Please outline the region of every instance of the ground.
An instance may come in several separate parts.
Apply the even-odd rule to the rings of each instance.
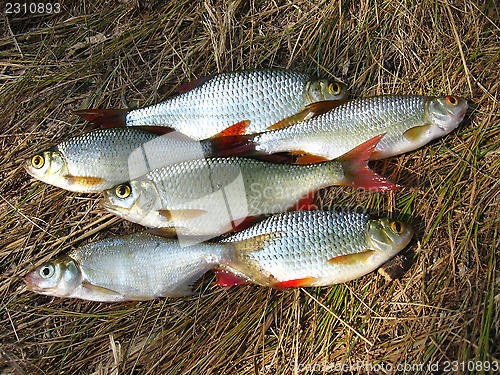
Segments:
[[[0,140],[4,156],[0,173],[0,370],[2,374],[238,374],[341,373],[428,373],[437,369],[479,373],[500,366],[499,269],[499,112],[500,20],[498,3],[491,1],[268,1],[180,1],[60,1],[60,13],[49,14],[22,12],[2,15],[3,33],[0,39]],[[70,193],[31,179],[22,168],[22,160],[69,137],[94,128],[73,115],[74,110],[93,107],[114,108],[145,106],[166,99],[178,84],[218,72],[267,67],[289,68],[324,77],[335,77],[346,83],[354,96],[389,94],[458,95],[472,102],[464,122],[452,133],[416,151],[374,163],[374,169],[401,185],[398,191],[378,194],[360,193],[351,189],[333,188],[320,192],[317,200],[324,205],[357,206],[374,214],[388,213],[408,219],[416,229],[415,238],[405,252],[412,264],[399,280],[388,282],[376,272],[340,286],[280,291],[254,286],[216,288],[208,273],[192,298],[109,304],[46,297],[25,291],[22,279],[28,270],[87,241],[141,230],[137,226],[113,217],[99,207],[99,195]]]

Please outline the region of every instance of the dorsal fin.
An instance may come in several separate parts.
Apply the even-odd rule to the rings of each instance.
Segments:
[[[85,109],[75,111],[75,113],[82,118],[97,125],[99,125],[103,128],[109,128],[122,127],[126,126],[126,116],[130,110],[124,109]]]
[[[262,250],[266,245],[270,241],[278,238],[284,235],[280,232],[272,232],[268,233],[262,234],[236,242],[231,242],[236,252],[249,252]]]
[[[178,94],[182,94],[192,90],[193,89],[202,85],[213,78],[214,77],[213,75],[209,75],[209,76],[199,78],[189,82],[180,85],[173,91]]]

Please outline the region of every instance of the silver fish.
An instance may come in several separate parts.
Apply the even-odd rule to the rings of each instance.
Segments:
[[[367,214],[345,210],[339,211],[298,211],[275,215],[243,231],[233,234],[221,242],[233,245],[234,251],[229,254],[229,260],[220,265],[218,285],[234,285],[248,282],[277,288],[319,286],[325,286],[353,280],[374,270],[398,253],[408,244],[413,235],[413,229],[404,222],[387,218],[374,218]]]
[[[178,297],[192,294],[191,285],[221,259],[224,246],[215,244],[200,244],[182,249],[178,241],[144,233],[140,233],[127,236],[111,238],[81,246],[68,254],[47,263],[30,272],[24,279],[28,290],[41,294],[62,297],[67,297],[106,302],[115,302],[131,300],[146,300],[161,297]]]
[[[348,96],[346,86],[336,80],[318,79],[306,74],[287,70],[265,69],[223,73],[199,81],[192,85],[196,87],[158,104],[129,111],[92,109],[77,111],[79,115],[94,123],[109,126],[115,126],[124,122],[128,126],[167,126],[197,140],[205,139],[213,136],[239,121],[249,120],[250,124],[245,132],[252,133],[263,131],[268,127],[284,118],[297,114],[313,102],[344,99]]]
[[[244,218],[285,211],[293,208],[297,204],[310,204],[312,193],[318,189],[334,185],[343,185],[378,191],[394,189],[398,187],[369,169],[366,162],[375,145],[381,137],[379,136],[359,146],[340,159],[319,164],[307,165],[274,164],[252,159],[234,157],[226,158],[212,158],[183,162],[154,170],[142,177],[104,192],[103,207],[109,211],[128,220],[150,227],[175,227],[178,234],[193,235],[219,235],[235,228]]]
[[[269,131],[254,135],[246,135],[214,140],[221,152],[225,148],[231,156],[239,154],[292,152],[306,154],[305,158],[299,158],[297,162],[302,163],[331,160],[377,135],[384,134],[383,138],[377,145],[370,159],[372,160],[385,158],[414,150],[437,138],[445,135],[455,129],[464,118],[468,105],[465,99],[449,96],[436,98],[423,96],[381,96],[352,100],[324,113],[301,122],[287,121],[286,119],[271,127]]]
[[[52,148],[26,159],[24,166],[29,174],[40,180],[67,190],[79,192],[100,192],[121,183],[141,176],[156,168],[187,160],[198,159],[214,155],[209,142],[195,141],[177,132],[173,132],[159,136],[146,130],[129,127],[106,129],[91,132],[65,140]]]

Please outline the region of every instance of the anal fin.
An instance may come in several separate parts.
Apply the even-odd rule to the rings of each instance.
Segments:
[[[310,286],[319,279],[311,276],[308,277],[278,282],[273,285],[274,288],[279,289],[291,288],[306,287]]]
[[[234,274],[229,271],[221,269],[215,269],[213,271],[217,278],[216,285],[225,287],[232,286],[249,284],[251,282],[250,281],[240,276],[238,276]]]

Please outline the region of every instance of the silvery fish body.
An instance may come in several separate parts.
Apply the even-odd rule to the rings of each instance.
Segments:
[[[133,128],[113,128],[95,131],[71,138],[60,143],[51,149],[37,154],[26,160],[24,165],[29,174],[42,181],[71,191],[84,192],[100,192],[123,182],[139,177],[156,168],[181,161],[202,158],[210,155],[210,144],[187,139],[184,135],[174,132],[160,136],[141,129]]]
[[[182,248],[177,240],[160,237],[145,233],[138,233],[132,235],[110,238],[84,245],[61,257],[39,267],[26,276],[25,281],[29,290],[42,294],[55,296],[77,298],[105,302],[116,302],[130,300],[146,300],[161,297],[178,297],[192,294],[191,285],[213,266],[220,262],[224,245],[199,243],[193,246]]]
[[[211,158],[188,161],[156,169],[142,177],[104,192],[103,206],[109,211],[130,221],[150,227],[163,228],[176,228],[178,234],[215,236],[234,229],[244,218],[285,211],[292,208],[305,196],[321,188],[334,185],[362,186],[366,189],[385,190],[397,187],[367,168],[366,160],[372,148],[368,147],[360,162],[350,160],[334,161],[311,165],[275,164],[253,159],[235,157],[221,158]]]
[[[335,212],[319,211],[297,211],[272,216],[219,242],[198,242],[182,248],[177,240],[141,233],[102,240],[82,246],[66,255],[49,262],[30,272],[24,279],[29,290],[46,295],[77,298],[105,302],[114,302],[130,300],[145,300],[161,297],[176,297],[192,294],[192,286],[208,269],[214,269],[218,278],[217,284],[223,286],[242,284],[250,282],[275,288],[321,286],[348,281],[369,273],[394,256],[409,243],[413,232],[410,226],[400,221],[385,218],[375,219],[365,214],[346,211]]]
[[[370,159],[381,159],[416,149],[436,138],[447,134],[457,127],[464,118],[468,105],[466,100],[452,96],[434,98],[423,96],[380,96],[352,100],[316,117],[279,129],[251,136],[245,147],[252,147],[257,151],[271,154],[280,152],[297,151],[318,156],[330,160],[340,156],[357,145],[379,134],[385,134],[376,147]]]
[[[319,101],[344,99],[347,95],[346,86],[334,80],[316,79],[306,74],[286,70],[268,69],[266,70],[251,70],[218,74],[193,89],[158,104],[130,111],[126,116],[126,126],[168,126],[196,140],[206,139],[243,120],[249,120],[250,124],[246,130],[247,134],[264,131],[269,126],[304,109],[308,104]]]
[[[275,215],[245,230],[232,235],[221,242],[234,245],[229,262],[220,267],[232,275],[256,284],[281,288],[307,286],[322,286],[345,282],[359,277],[374,270],[394,256],[408,244],[413,234],[412,228],[403,222],[386,218],[375,219],[367,214],[350,211],[297,211]],[[219,280],[219,285],[225,285],[224,280]]]

